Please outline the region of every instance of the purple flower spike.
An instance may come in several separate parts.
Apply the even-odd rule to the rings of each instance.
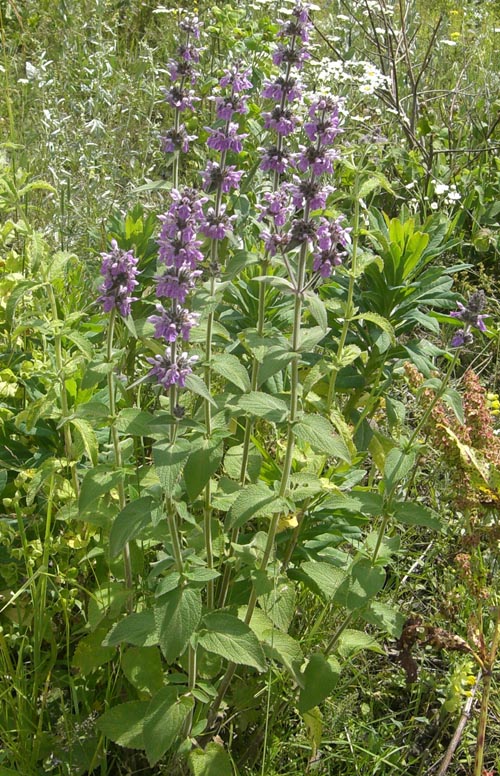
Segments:
[[[219,164],[215,162],[209,161],[205,170],[201,172],[203,183],[203,187],[207,192],[215,191],[220,185],[223,193],[228,193],[232,190],[238,190],[243,171],[238,171],[235,166],[227,166],[222,170]]]
[[[277,233],[272,233],[264,229],[260,235],[260,236],[264,243],[265,248],[272,258],[277,252],[285,250],[289,244],[290,238],[288,234],[281,235]]]
[[[99,289],[100,294],[98,301],[102,303],[105,312],[110,312],[115,308],[122,317],[129,317],[132,303],[136,298],[131,295],[138,282],[135,277],[140,273],[137,269],[138,259],[134,256],[132,251],[124,251],[119,248],[117,241],[113,239],[111,243],[111,253],[101,253],[103,259],[101,269],[101,274],[104,280]]]
[[[283,99],[291,102],[300,98],[302,93],[297,79],[291,78],[286,79],[280,75],[274,82],[267,82],[264,86],[262,93],[263,97],[279,102]]]
[[[177,151],[187,153],[189,149],[189,143],[197,139],[197,135],[188,135],[185,126],[181,124],[177,131],[173,128],[167,131],[165,135],[161,137],[161,150],[166,153],[171,153]]]
[[[252,69],[241,70],[237,65],[233,65],[225,75],[219,81],[220,86],[224,88],[231,86],[232,94],[237,94],[252,88],[252,84],[249,78]]]
[[[198,17],[195,15],[185,15],[179,24],[180,29],[188,34],[193,36],[197,41],[200,37],[200,26]]]
[[[204,222],[200,225],[200,232],[208,238],[216,240],[222,240],[233,231],[232,222],[236,219],[237,215],[229,216],[225,215],[225,207],[221,205],[220,213],[216,215],[214,208],[209,208],[207,211]]]
[[[267,206],[257,206],[260,211],[259,222],[268,217],[272,217],[275,227],[280,227],[284,225],[294,209],[289,204],[288,186],[284,185],[275,192],[268,192],[263,195]]]
[[[339,158],[339,154],[332,149],[319,148],[312,146],[306,148],[302,147],[300,153],[294,155],[295,166],[302,172],[306,172],[310,169],[315,176],[323,174],[333,174],[333,161]]]
[[[473,340],[473,336],[469,329],[476,328],[482,332],[486,332],[486,326],[484,322],[485,315],[480,313],[485,308],[486,298],[484,291],[480,290],[470,295],[466,306],[458,302],[459,310],[454,312],[450,313],[451,316],[461,321],[465,324],[464,329],[456,333],[451,340],[451,347],[458,347],[471,344]]]
[[[148,374],[148,376],[156,377],[159,383],[167,390],[172,386],[185,387],[185,382],[188,375],[192,373],[192,366],[198,359],[197,355],[189,357],[185,351],[177,357],[175,361],[172,361],[170,353],[170,347],[168,347],[164,355],[158,355],[153,358],[146,359],[153,367]]]
[[[160,298],[164,297],[176,300],[179,304],[184,304],[187,296],[194,287],[196,279],[202,275],[202,270],[192,270],[190,264],[186,264],[179,267],[171,266],[166,267],[163,274],[155,278],[156,282],[156,296]]]
[[[297,124],[297,119],[289,109],[283,109],[279,106],[276,106],[272,112],[263,114],[265,128],[274,130],[278,135],[287,136],[294,132]]]
[[[165,309],[161,303],[156,305],[157,314],[148,317],[148,321],[155,326],[154,336],[159,339],[163,338],[170,343],[175,342],[179,336],[187,342],[189,339],[191,327],[198,325],[199,314],[191,312],[185,308],[177,307],[170,309]]]
[[[204,128],[209,132],[210,136],[207,141],[207,145],[214,150],[221,152],[228,151],[232,151],[236,153],[241,153],[243,146],[242,141],[249,135],[245,134],[238,134],[239,129],[238,124],[230,122],[226,131],[219,129],[213,129],[208,127]]]
[[[286,185],[289,191],[292,199],[293,205],[298,209],[302,209],[307,202],[311,210],[317,210],[324,209],[326,205],[326,200],[329,194],[335,190],[333,186],[320,186],[319,181],[302,180],[297,176],[293,176],[293,183]]]
[[[221,120],[229,121],[235,113],[244,114],[248,112],[247,102],[245,97],[241,97],[234,95],[226,97],[215,97],[217,118]]]
[[[311,58],[310,54],[306,49],[302,48],[297,49],[293,47],[280,44],[272,57],[273,63],[278,66],[290,64],[294,66],[298,69],[301,69],[305,61]]]
[[[334,267],[340,265],[347,252],[344,250],[350,242],[350,228],[342,227],[343,215],[335,220],[331,221],[324,218],[321,219],[317,231],[317,244],[318,250],[313,255],[313,270],[318,273],[324,278],[328,277],[332,274]]]
[[[263,149],[258,149],[263,152],[263,155],[260,167],[264,171],[276,171],[281,174],[285,172],[289,166],[289,154],[285,151],[281,150],[276,147],[272,147],[265,150]]]
[[[187,109],[194,110],[194,104],[200,101],[200,98],[196,97],[193,91],[184,89],[174,85],[170,89],[162,88],[161,90],[167,103],[172,107],[179,111],[183,111]]]

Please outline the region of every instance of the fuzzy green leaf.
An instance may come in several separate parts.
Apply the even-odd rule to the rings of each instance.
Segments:
[[[305,416],[293,426],[293,432],[295,437],[300,440],[308,443],[315,452],[326,454],[333,457],[339,458],[344,461],[350,462],[351,458],[349,450],[343,440],[335,431],[331,423],[325,418],[319,415],[310,414]]]
[[[226,614],[215,613],[204,616],[203,624],[207,630],[201,631],[198,640],[201,646],[209,652],[217,654],[231,662],[255,667],[260,671],[264,671],[266,666],[265,657],[260,643],[250,627],[236,617]]]
[[[132,613],[114,625],[102,642],[103,646],[112,646],[117,645],[123,642],[137,646],[153,646],[158,644],[158,634],[156,630],[154,615],[152,610],[146,610],[136,613]]]
[[[184,477],[188,496],[192,502],[203,490],[212,476],[216,473],[222,460],[223,452],[223,446],[221,442],[215,442],[206,438],[202,443],[200,447],[192,452],[184,468]]]
[[[116,557],[123,549],[128,542],[140,534],[141,531],[151,523],[151,512],[154,501],[149,497],[141,497],[126,505],[122,511],[117,516],[114,521],[111,529],[109,542],[111,559]]]
[[[143,730],[146,712],[149,706],[149,701],[134,701],[118,705],[108,710],[97,720],[96,725],[101,732],[110,740],[124,747],[135,749],[144,749]]]
[[[165,686],[152,699],[149,705],[144,719],[143,738],[148,760],[151,767],[155,765],[167,751],[171,749],[181,732],[186,718],[194,704],[194,698],[187,696],[177,697],[177,688],[170,686]]]
[[[315,653],[311,657],[302,677],[303,685],[299,696],[298,709],[301,714],[315,707],[331,694],[338,681],[340,674],[340,666],[334,656],[327,659],[320,653]]]
[[[204,749],[196,749],[191,752],[189,756],[189,765],[192,772],[193,776],[233,776],[234,773],[230,758],[222,746],[214,742],[210,742]]]
[[[161,597],[161,603],[155,607],[154,612],[156,627],[159,637],[159,643],[163,654],[168,663],[172,663],[182,655],[186,648],[190,638],[197,627],[201,617],[202,607],[200,589],[185,588],[178,587]]]
[[[192,445],[186,439],[179,439],[172,443],[161,443],[153,445],[153,459],[155,470],[167,498],[172,496],[174,488],[192,449]]]
[[[252,391],[240,397],[237,402],[237,406],[242,410],[250,415],[262,418],[270,422],[280,423],[284,421],[288,413],[288,409],[286,403],[282,400],[266,393],[256,391]]]
[[[250,379],[246,370],[239,359],[234,355],[225,353],[221,353],[214,356],[211,363],[212,370],[227,380],[244,392],[250,391],[251,386]]]

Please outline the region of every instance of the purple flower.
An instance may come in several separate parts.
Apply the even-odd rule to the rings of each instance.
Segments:
[[[298,176],[293,176],[293,183],[287,184],[287,187],[292,199],[293,205],[298,209],[302,209],[307,202],[311,210],[325,209],[326,204],[326,200],[329,194],[335,190],[333,186],[321,186],[319,182],[314,180],[306,180],[302,181]]]
[[[240,153],[243,146],[241,141],[249,135],[245,134],[238,134],[239,129],[238,124],[231,122],[224,130],[220,129],[204,128],[209,132],[210,136],[207,141],[207,146],[219,152],[232,151],[236,153]]]
[[[339,157],[338,153],[332,149],[319,148],[312,146],[306,147],[301,147],[300,153],[294,155],[294,161],[296,168],[302,172],[306,172],[310,169],[315,176],[318,176],[325,173],[329,174],[333,173],[333,161]]]
[[[266,217],[272,217],[275,227],[280,227],[284,225],[293,210],[289,203],[288,187],[283,186],[275,192],[268,192],[264,194],[264,199],[266,206],[259,205],[257,206],[260,211],[259,221],[261,221]]]
[[[165,297],[176,300],[183,305],[188,294],[194,287],[196,279],[202,275],[202,270],[192,270],[190,264],[186,264],[178,267],[174,266],[167,266],[162,275],[156,276],[156,296],[160,298]]]
[[[178,54],[180,58],[186,62],[191,63],[193,62],[198,63],[200,59],[200,55],[202,50],[201,48],[186,44],[179,46],[178,50]]]
[[[248,79],[252,69],[241,70],[237,65],[232,65],[228,72],[219,81],[220,86],[224,88],[230,86],[232,90],[232,94],[237,94],[252,88],[252,82]]]
[[[314,102],[309,109],[309,116],[313,120],[305,123],[304,129],[309,139],[313,144],[319,140],[321,145],[329,145],[333,144],[337,136],[341,131],[340,127],[339,112],[338,104],[328,97],[324,97]]]
[[[276,106],[272,112],[266,113],[263,114],[265,128],[272,129],[277,132],[278,135],[286,136],[294,132],[297,123],[297,119],[289,109],[283,109],[279,106]]]
[[[235,190],[239,188],[241,178],[244,171],[238,171],[235,166],[228,166],[222,169],[218,163],[209,161],[205,170],[201,172],[203,183],[203,188],[209,192],[216,190],[220,186],[223,193],[228,193],[233,189]]]
[[[184,308],[176,306],[170,309],[165,309],[161,303],[156,305],[157,314],[149,316],[147,320],[155,326],[154,334],[155,338],[162,338],[171,343],[176,341],[180,335],[185,341],[189,340],[191,327],[198,325],[199,314],[191,312]]]
[[[464,328],[456,333],[451,340],[451,347],[458,347],[471,344],[473,340],[473,336],[470,329],[475,328],[482,332],[486,331],[486,326],[484,322],[485,315],[480,313],[485,308],[486,298],[484,291],[480,290],[470,295],[466,306],[458,302],[459,310],[454,312],[450,313],[451,316],[461,321],[465,324]]]
[[[267,82],[264,86],[262,93],[263,97],[280,102],[284,99],[290,102],[300,98],[302,93],[297,79],[291,78],[286,79],[286,78],[280,76],[272,82]]]
[[[277,252],[285,250],[289,243],[290,239],[289,235],[287,234],[272,233],[267,230],[263,230],[260,235],[261,238],[264,242],[265,249],[269,253],[271,257],[275,256]]]
[[[304,219],[294,219],[291,230],[289,234],[289,250],[293,249],[306,242],[311,243],[314,241],[316,234],[316,224],[312,221]]]
[[[277,147],[271,147],[267,149],[259,149],[263,154],[261,164],[260,166],[263,171],[267,171],[271,170],[276,171],[281,174],[285,172],[289,165],[289,154],[285,151],[281,150]]]
[[[299,2],[292,11],[292,14],[296,19],[281,21],[281,28],[278,34],[281,37],[300,38],[304,43],[308,41],[309,37],[309,32],[312,25],[309,18],[309,7]]]
[[[199,102],[200,98],[196,97],[193,91],[182,88],[174,84],[169,90],[163,87],[161,89],[168,104],[179,111],[183,111],[187,109],[194,110],[194,103]]]
[[[344,250],[350,242],[350,228],[342,227],[343,215],[335,220],[331,221],[324,218],[321,219],[317,231],[317,249],[313,254],[313,270],[318,273],[324,278],[329,277],[332,273],[334,267],[340,265],[347,252]]]
[[[201,243],[196,237],[201,222],[204,217],[202,205],[207,201],[205,197],[201,197],[197,191],[186,187],[181,191],[173,188],[170,193],[172,201],[168,212],[158,217],[162,224],[158,241],[159,249],[158,261],[168,266],[174,266],[180,268],[185,265],[194,270],[198,263],[203,260],[203,255],[200,251]]]
[[[236,219],[236,215],[230,216],[230,217],[225,214],[225,207],[221,206],[219,214],[216,213],[213,207],[208,209],[204,220],[200,226],[200,232],[208,238],[216,240],[223,240],[227,235],[233,231],[232,222]]]
[[[286,46],[282,44],[279,44],[278,49],[273,53],[272,60],[275,65],[279,66],[289,64],[294,66],[298,69],[302,68],[303,63],[311,57],[310,53],[304,48],[297,48],[290,46]]]
[[[102,303],[105,312],[110,312],[116,308],[122,317],[128,317],[131,310],[131,303],[137,299],[131,295],[134,289],[138,284],[136,277],[139,273],[137,266],[138,260],[131,250],[125,251],[119,248],[117,241],[113,239],[111,243],[111,253],[102,253],[101,275],[105,278],[99,289],[100,294],[98,301]]]
[[[187,79],[194,83],[199,74],[193,69],[192,62],[182,58],[179,60],[170,60],[167,66],[170,78],[174,82],[178,80]]]
[[[453,337],[450,343],[450,347],[456,348],[472,344],[474,339],[472,333],[466,329],[457,332]]]
[[[468,302],[465,306],[459,302],[457,303],[460,310],[450,313],[451,317],[458,319],[482,332],[486,332],[486,326],[483,319],[487,316],[480,314],[486,304],[486,299],[484,291],[480,290],[473,293],[469,298]]]
[[[180,21],[179,26],[180,29],[188,34],[188,36],[191,35],[198,40],[200,37],[200,29],[199,20],[196,15],[189,15],[185,14],[183,19]]]
[[[163,355],[158,355],[146,359],[153,367],[148,374],[148,376],[156,377],[158,381],[164,389],[168,389],[172,386],[176,385],[180,387],[184,387],[187,376],[192,373],[192,366],[198,359],[197,355],[189,357],[185,351],[172,362],[171,355],[169,346]]]
[[[216,105],[217,118],[222,120],[229,121],[235,113],[243,114],[248,112],[248,109],[245,97],[240,97],[236,95],[229,95],[231,96],[222,97],[218,96],[214,98]]]
[[[183,153],[187,153],[189,149],[189,143],[197,139],[197,135],[188,135],[184,124],[181,124],[177,131],[173,128],[167,131],[165,135],[161,137],[161,150],[166,153],[169,153],[177,151],[182,151]]]

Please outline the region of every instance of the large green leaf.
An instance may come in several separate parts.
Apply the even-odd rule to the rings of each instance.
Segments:
[[[427,527],[438,531],[443,527],[438,514],[432,510],[419,503],[413,502],[397,502],[394,508],[394,518],[399,522],[411,525],[417,525]]]
[[[110,534],[110,554],[112,558],[116,557],[123,549],[127,542],[136,537],[151,521],[151,510],[154,502],[151,498],[147,497],[141,497],[127,504],[121,512],[116,517],[113,523]]]
[[[237,402],[237,406],[242,410],[250,415],[262,418],[268,421],[277,423],[282,422],[287,418],[288,410],[286,403],[282,400],[269,394],[257,391],[252,391],[240,397]]]
[[[154,609],[156,627],[159,637],[160,647],[168,663],[172,663],[181,656],[186,648],[190,638],[197,627],[201,617],[202,607],[200,590],[186,587],[182,588],[177,587],[163,596],[160,603]]]
[[[209,742],[205,749],[195,749],[189,755],[189,763],[193,776],[233,776],[234,772],[230,758],[226,752],[220,744],[213,742]]]
[[[218,374],[234,385],[243,392],[250,391],[251,386],[250,379],[246,370],[239,359],[234,355],[225,353],[221,353],[214,356],[211,363],[211,368]]]
[[[349,463],[351,459],[350,453],[344,441],[335,431],[331,423],[325,418],[319,415],[312,414],[304,416],[301,420],[294,424],[293,429],[294,436],[299,440],[307,442],[315,452],[324,453],[330,456],[339,458]]]
[[[307,579],[313,583],[312,589],[320,595],[327,599],[331,599],[337,592],[341,586],[346,580],[347,576],[347,572],[328,563],[320,561],[306,561],[300,566],[300,570],[306,575]]]
[[[108,738],[112,741],[124,747],[135,749],[144,749],[143,729],[145,720],[145,715],[149,706],[149,701],[133,701],[118,705],[108,710],[97,720],[96,724],[99,730]]]
[[[195,700],[189,696],[177,697],[177,688],[170,686],[165,686],[152,699],[149,705],[144,720],[143,735],[144,745],[150,766],[153,767],[167,751],[171,749],[181,732],[187,716],[192,710]]]
[[[332,656],[327,659],[320,653],[315,653],[311,657],[307,666],[302,676],[303,685],[299,695],[298,708],[299,712],[303,713],[316,706],[329,696],[336,685],[340,675],[340,666],[337,660]]]
[[[84,513],[92,507],[98,499],[104,495],[109,493],[123,479],[123,475],[121,471],[113,471],[106,467],[100,466],[88,471],[82,482],[79,498],[79,508],[80,514]]]
[[[198,640],[201,646],[208,651],[221,656],[231,662],[251,666],[263,672],[266,666],[265,657],[261,645],[250,627],[236,617],[227,614],[215,613],[204,616],[203,624],[206,630],[200,632]]]
[[[124,652],[121,659],[121,667],[125,676],[132,685],[140,692],[147,692],[153,695],[164,683],[164,672],[159,651],[157,647],[132,647]]]
[[[239,527],[252,518],[258,516],[271,515],[279,510],[281,501],[273,490],[263,483],[261,482],[244,486],[228,512],[228,527]]]
[[[154,615],[152,610],[146,610],[136,613],[132,613],[114,625],[102,642],[104,646],[110,646],[117,645],[123,642],[137,646],[152,646],[158,644],[158,634],[156,628]]]
[[[202,441],[201,446],[190,454],[189,458],[184,468],[184,478],[188,495],[192,502],[203,490],[211,478],[217,471],[222,460],[223,452],[223,446],[221,442],[208,439]]]
[[[350,611],[354,611],[368,604],[370,600],[376,596],[384,586],[386,578],[386,573],[383,567],[379,566],[374,566],[371,561],[365,558],[355,561],[349,571],[349,575],[335,593],[335,600]]]
[[[362,631],[350,629],[347,629],[340,635],[337,648],[340,655],[344,658],[353,657],[361,651],[366,650],[374,651],[380,654],[385,654],[384,650],[374,637]]]
[[[156,472],[166,496],[170,498],[172,496],[174,488],[192,449],[192,445],[186,439],[179,439],[172,443],[170,442],[155,444],[153,447],[153,460]]]

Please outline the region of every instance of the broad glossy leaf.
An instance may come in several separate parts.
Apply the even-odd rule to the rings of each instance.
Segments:
[[[179,439],[172,443],[161,443],[153,445],[153,460],[156,472],[166,496],[171,497],[176,484],[192,449],[192,445],[186,439]]]
[[[191,453],[184,468],[184,478],[188,495],[192,502],[201,493],[211,478],[217,471],[222,460],[223,452],[223,446],[221,442],[207,439],[202,442],[200,447]]]

